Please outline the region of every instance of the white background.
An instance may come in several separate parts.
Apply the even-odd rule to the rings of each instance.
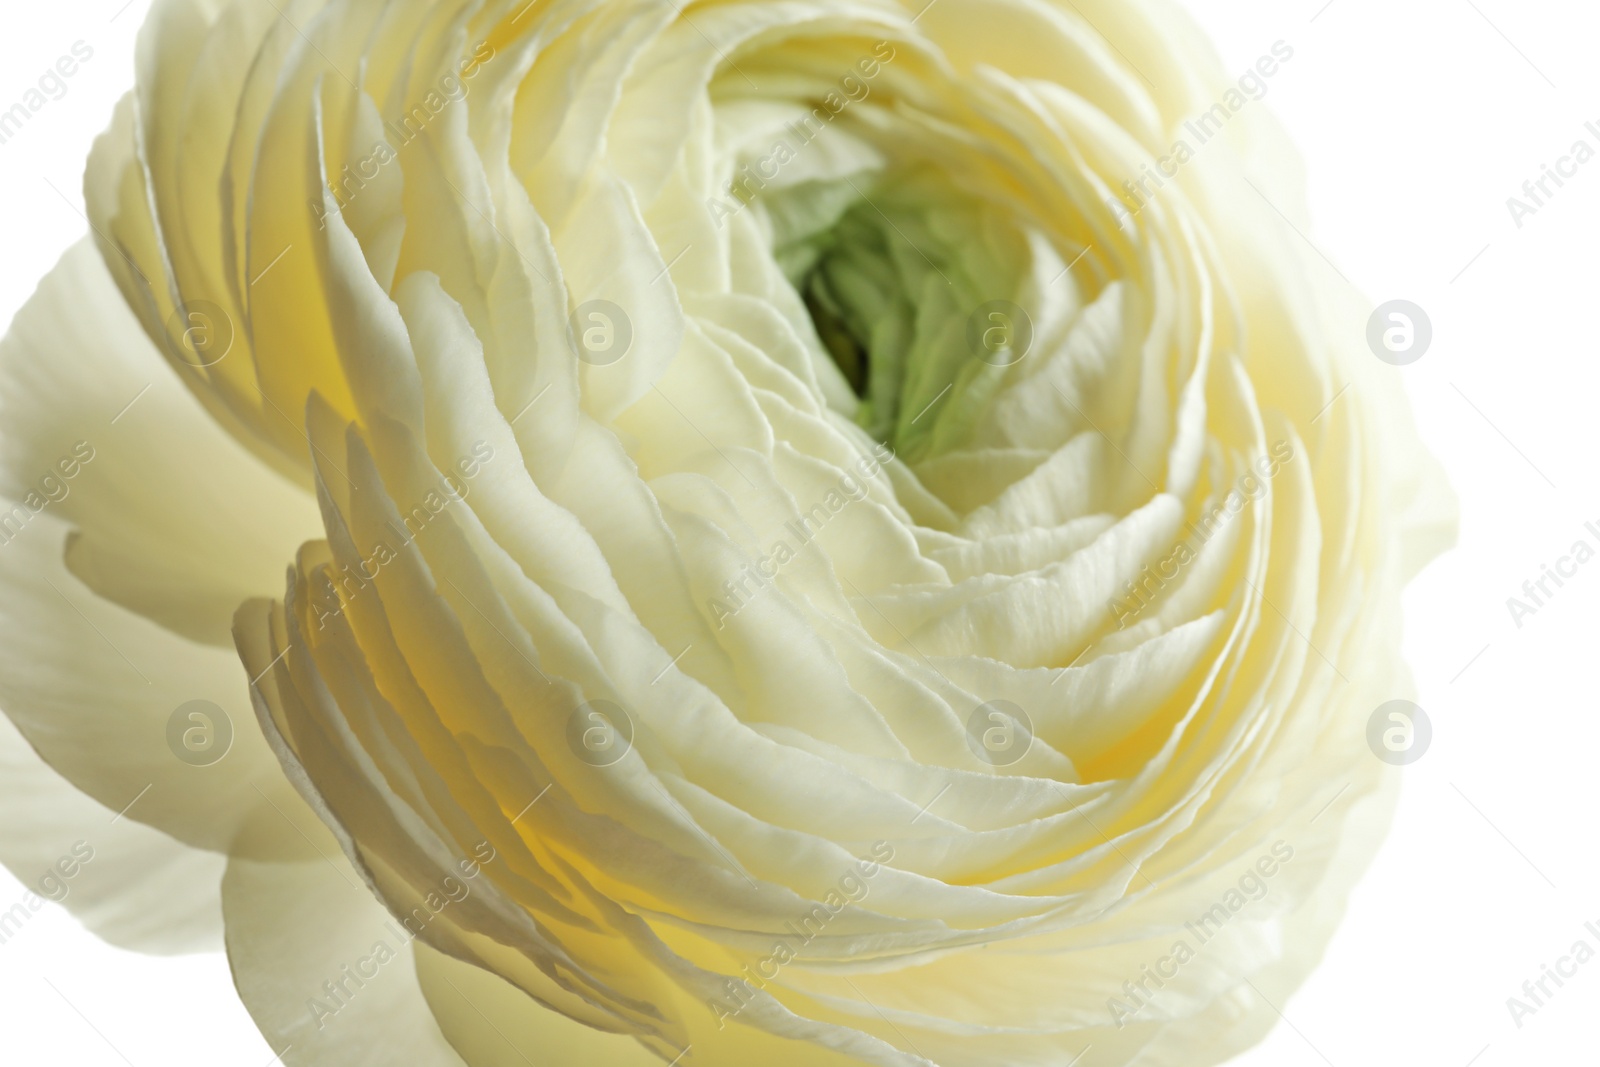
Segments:
[[[1288,1021],[1237,1067],[1453,1067],[1594,1062],[1592,1021],[1600,1004],[1600,959],[1589,964],[1519,1029],[1505,1001],[1571,947],[1600,916],[1600,875],[1595,828],[1600,560],[1593,561],[1518,628],[1505,603],[1581,537],[1600,547],[1583,523],[1600,520],[1600,417],[1595,320],[1600,301],[1600,159],[1591,163],[1519,230],[1505,201],[1581,137],[1600,148],[1583,123],[1600,119],[1600,73],[1592,54],[1600,12],[1578,0],[1231,0],[1187,0],[1231,67],[1241,73],[1281,38],[1296,49],[1266,97],[1308,160],[1315,243],[1374,303],[1398,297],[1419,303],[1433,319],[1433,349],[1403,372],[1425,440],[1446,465],[1462,504],[1460,547],[1426,570],[1408,593],[1406,649],[1435,732],[1432,749],[1407,771],[1398,820],[1319,971],[1283,1009]],[[222,957],[152,960],[105,947],[57,908],[46,909],[0,949],[0,1063],[267,1067],[273,1056],[238,1003]],[[94,47],[94,57],[0,153],[0,322],[7,322],[62,250],[86,230],[79,187],[86,150],[132,79],[132,40],[149,0],[74,0],[8,11],[0,43],[0,111],[14,102],[79,39]],[[0,870],[0,903],[21,899],[24,887]]]

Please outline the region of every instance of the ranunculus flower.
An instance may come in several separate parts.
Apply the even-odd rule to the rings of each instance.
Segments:
[[[1400,584],[1450,537],[1451,507],[1385,367],[1364,349],[1365,306],[1306,243],[1297,170],[1256,97],[1294,50],[1279,41],[1244,78],[1223,70],[1179,11],[1158,0],[672,3],[158,0],[140,39],[137,81],[88,163],[89,240],[70,250],[17,320],[0,356],[5,543],[0,545],[0,703],[38,756],[103,807],[74,798],[11,737],[10,810],[30,820],[5,857],[26,878],[84,838],[120,885],[64,898],[113,942],[174,951],[223,935],[242,999],[286,1064],[1150,1065],[1215,1063],[1259,1038],[1314,962],[1389,817],[1395,772],[1366,749],[1368,714],[1407,691],[1395,619]]]

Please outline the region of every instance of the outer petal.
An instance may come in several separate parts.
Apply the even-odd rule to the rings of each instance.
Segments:
[[[0,486],[6,523],[0,535],[0,706],[47,763],[115,813],[134,803],[127,815],[201,848],[226,850],[246,818],[270,797],[280,804],[298,803],[254,725],[245,677],[231,648],[219,644],[217,612],[230,609],[251,589],[278,585],[280,569],[317,517],[309,498],[271,472],[216,426],[139,329],[93,247],[84,241],[67,253],[21,312],[0,350]],[[214,765],[196,768],[178,759],[168,745],[167,724],[181,704],[202,699],[220,706],[234,726],[232,748]]]
[[[558,1013],[531,1005],[524,993],[490,972],[455,959],[419,942],[415,943],[417,976],[436,1021],[458,1052],[474,1067],[526,1067],[527,1063],[571,1064],[590,1063],[614,1067],[660,1067],[662,1061],[631,1037],[606,1033],[586,1027]]]
[[[39,759],[8,720],[0,719],[0,777],[7,785],[0,793],[0,820],[8,829],[0,841],[0,861],[39,897],[58,900],[94,933],[121,948],[157,954],[211,950],[221,946],[221,916],[217,890],[225,864],[221,856],[189,847],[93,801]],[[74,873],[69,880],[60,878],[63,860]],[[33,898],[25,898],[21,906],[35,910]]]
[[[319,832],[324,858],[298,863],[265,863],[233,858],[222,883],[229,959],[240,996],[269,1043],[289,1067],[463,1067],[463,1062],[440,1033],[419,987],[408,932],[379,905],[324,830]]]

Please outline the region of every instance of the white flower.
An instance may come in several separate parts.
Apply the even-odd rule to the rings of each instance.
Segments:
[[[66,898],[107,938],[158,950],[204,943],[218,892],[240,996],[288,1064],[698,1063],[1019,1065],[1216,1063],[1260,1037],[1313,963],[1389,816],[1395,774],[1365,749],[1367,714],[1408,687],[1396,650],[1399,585],[1451,536],[1449,496],[1414,438],[1393,374],[1363,350],[1365,308],[1283,221],[1304,218],[1293,159],[1252,97],[1270,75],[1227,76],[1166,2],[734,3],[159,0],[140,40],[138,82],[91,158],[86,187],[95,233],[47,278],[0,351],[0,489],[16,504],[0,555],[0,704],[45,762],[123,819],[114,828],[9,740],[36,833],[4,856],[20,872],[95,826],[128,890]]]

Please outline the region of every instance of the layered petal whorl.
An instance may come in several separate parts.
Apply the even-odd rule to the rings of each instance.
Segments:
[[[598,1031],[615,1062],[993,1065],[1214,1064],[1259,1037],[1312,965],[1386,822],[1395,783],[1362,740],[1367,713],[1408,686],[1396,644],[1398,588],[1449,528],[1388,371],[1358,353],[1360,303],[1310,257],[1282,213],[1300,216],[1292,159],[1265,117],[1243,109],[1154,197],[1129,189],[1230,86],[1183,16],[1163,2],[771,0],[720,3],[175,0],[158,4],[140,44],[140,81],[92,160],[87,192],[105,260],[146,331],[220,426],[317,501],[323,536],[299,548],[280,599],[244,602],[233,631],[268,746],[392,917],[416,917],[419,986],[466,1063],[501,1062],[454,998],[465,965],[507,1026],[535,1036],[552,1012]],[[281,877],[255,859],[229,868],[233,909]],[[319,1062],[312,1032],[285,1061]],[[88,584],[122,603],[113,576]]]

